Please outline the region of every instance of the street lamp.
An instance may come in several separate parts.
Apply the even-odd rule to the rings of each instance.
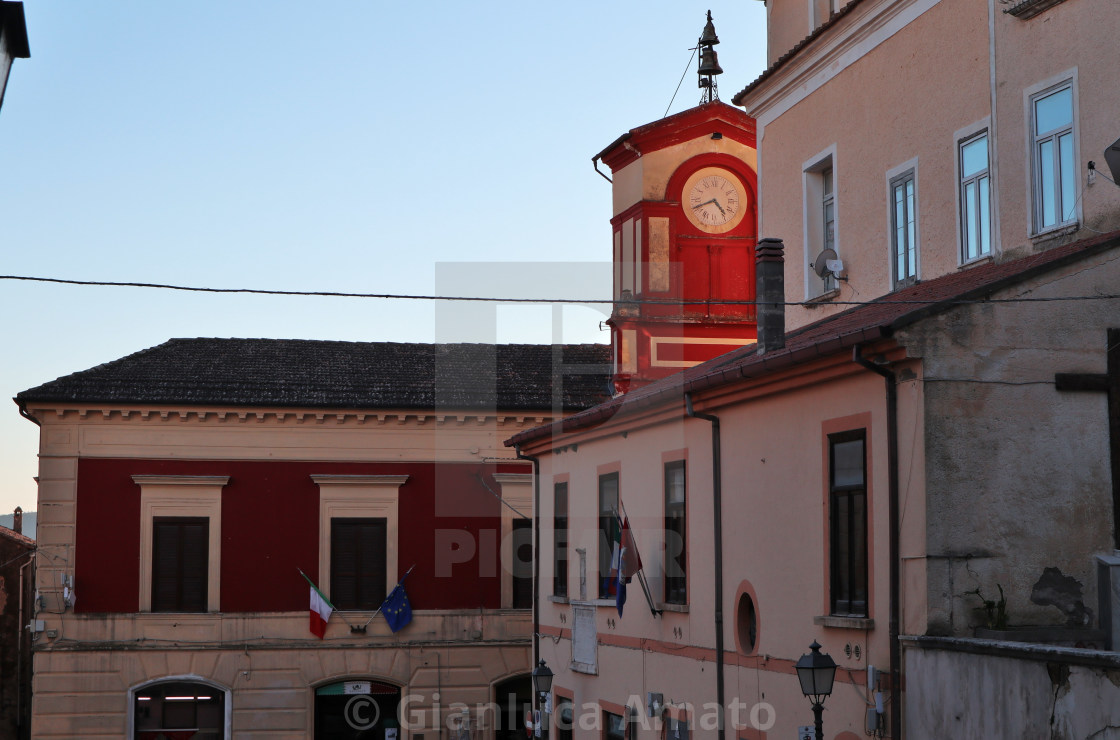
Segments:
[[[533,684],[542,705],[545,703],[547,695],[550,693],[554,675],[542,658],[532,672]]]
[[[814,640],[810,647],[811,652],[802,656],[795,666],[803,694],[810,700],[814,714],[816,740],[824,740],[822,714],[824,701],[832,692],[837,665],[829,655],[820,653],[820,645]]]

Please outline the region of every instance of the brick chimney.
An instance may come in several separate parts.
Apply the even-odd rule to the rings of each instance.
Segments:
[[[22,508],[18,506],[14,509],[13,520],[13,524],[12,529],[17,533],[22,534],[23,514]]]
[[[756,247],[756,294],[757,354],[763,354],[784,348],[785,321],[784,266],[784,246],[782,240],[773,238],[764,238],[759,241]]]

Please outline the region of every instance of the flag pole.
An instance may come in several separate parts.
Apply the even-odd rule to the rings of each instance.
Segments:
[[[363,630],[380,614],[386,601],[388,601],[388,595],[385,600],[371,616],[367,621],[360,629]],[[397,585],[398,588],[404,581],[416,566],[413,564],[400,579]],[[394,591],[397,589],[394,586]],[[391,591],[389,595],[393,594]]]
[[[653,605],[653,597],[650,591],[650,586],[645,579],[645,568],[636,571],[638,586],[642,586],[642,593],[644,593],[646,605],[650,608],[650,612],[655,617],[661,616],[661,610]],[[622,511],[623,516],[629,523],[629,514],[626,513],[626,506],[623,502],[622,497],[618,497],[618,506]],[[635,531],[631,530],[631,537],[634,542],[634,547],[637,547],[637,537],[633,536]]]
[[[338,609],[334,608],[332,603],[331,605],[332,609],[332,614],[337,614],[340,619],[353,631],[356,629],[354,625],[349,622]],[[297,570],[303,578],[307,581],[310,586],[321,594],[322,593],[311,579],[297,566]],[[329,598],[328,600],[327,600],[330,605]]]

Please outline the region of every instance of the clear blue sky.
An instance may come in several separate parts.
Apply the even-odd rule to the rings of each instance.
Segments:
[[[223,287],[394,293],[609,298],[610,188],[592,169],[591,157],[628,129],[663,117],[711,7],[720,38],[721,98],[726,101],[762,71],[765,61],[764,5],[756,0],[567,2],[392,3],[375,0],[315,3],[268,0],[198,2],[25,0],[31,58],[15,60],[0,119],[0,274]],[[550,307],[468,311],[461,305],[326,298],[235,297],[126,288],[73,287],[0,281],[0,328],[4,344],[0,391],[6,396],[179,336],[272,337],[384,341],[608,341],[595,310],[565,309],[562,336],[554,337]],[[37,429],[11,406],[0,417],[0,511],[35,509]],[[700,101],[692,63],[670,112],[684,110]]]

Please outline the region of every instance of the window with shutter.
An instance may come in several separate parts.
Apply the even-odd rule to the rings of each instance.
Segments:
[[[155,517],[152,524],[153,540],[151,607],[152,612],[203,612],[207,611],[209,535],[209,519],[205,517]]]
[[[331,559],[330,599],[336,608],[342,610],[374,610],[381,606],[387,596],[386,569],[387,521],[383,518],[333,518],[331,522]]]
[[[532,521],[528,519],[519,519],[512,522],[513,553],[512,564],[513,587],[511,608],[516,609],[532,609],[533,559],[533,540]]]

